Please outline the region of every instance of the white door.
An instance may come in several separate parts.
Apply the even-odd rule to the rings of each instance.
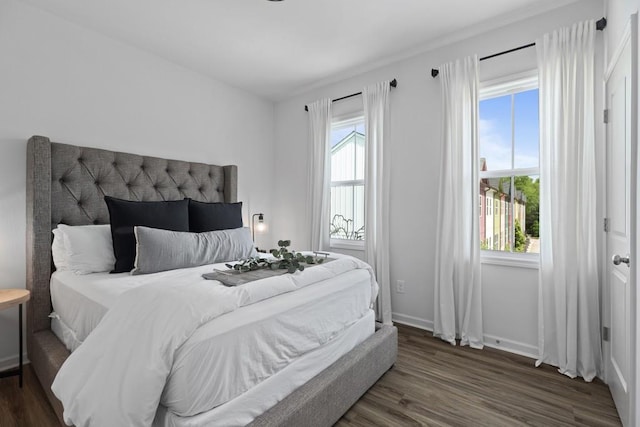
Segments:
[[[634,405],[633,401],[635,382],[635,292],[631,268],[636,260],[630,256],[631,246],[635,244],[635,207],[635,187],[630,178],[635,176],[635,164],[632,159],[635,152],[636,124],[633,118],[636,117],[635,58],[637,34],[637,14],[631,18],[620,47],[616,51],[606,75],[606,91],[608,112],[606,162],[606,213],[608,220],[608,232],[606,236],[606,254],[608,259],[606,274],[607,284],[605,290],[604,326],[609,328],[608,342],[604,336],[605,376],[622,422],[626,426],[634,425]]]

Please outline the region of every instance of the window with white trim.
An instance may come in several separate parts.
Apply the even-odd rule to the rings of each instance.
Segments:
[[[538,211],[539,191],[539,144],[538,85],[537,74],[510,78],[484,84],[480,91],[479,114],[479,157],[480,173],[479,196],[485,199],[487,216],[480,216],[480,244],[482,249],[495,252],[539,253],[539,215]]]
[[[363,247],[364,237],[364,224],[365,158],[365,134],[364,117],[360,116],[349,120],[336,121],[332,124],[331,137],[331,182],[330,211],[330,230],[331,246],[337,247],[341,245]]]

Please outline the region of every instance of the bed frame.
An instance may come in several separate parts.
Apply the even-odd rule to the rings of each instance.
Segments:
[[[187,197],[204,202],[237,202],[237,166],[219,166],[156,158],[56,143],[43,136],[33,136],[27,143],[27,191],[26,196],[27,218],[27,287],[31,292],[31,299],[27,306],[27,347],[29,359],[40,382],[62,425],[62,405],[51,391],[51,385],[59,369],[69,355],[65,346],[51,331],[49,315],[51,311],[50,278],[53,269],[51,253],[52,230],[59,222],[70,225],[109,224],[109,215],[103,199],[105,195],[136,201],[177,200]],[[392,326],[378,326],[374,335],[348,353],[253,421],[251,426],[271,426],[332,425],[394,364],[397,356],[397,329]]]

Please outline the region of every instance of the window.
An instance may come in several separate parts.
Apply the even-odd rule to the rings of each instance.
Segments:
[[[480,91],[479,116],[479,133],[480,173],[479,196],[486,199],[486,217],[480,217],[480,243],[482,249],[502,252],[539,253],[538,213],[539,191],[539,167],[538,90],[537,75],[486,84]]]
[[[336,122],[332,125],[331,142],[331,161],[330,234],[332,246],[351,242],[363,244],[364,236],[364,227],[365,141],[364,117],[349,120]]]

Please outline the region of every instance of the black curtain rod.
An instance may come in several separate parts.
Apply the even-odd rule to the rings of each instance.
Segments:
[[[535,46],[535,42],[507,50],[486,56],[479,59],[481,61],[489,59],[506,54],[510,53],[527,48]],[[605,17],[604,17],[597,21],[596,22],[596,29],[602,31],[607,26],[607,21]],[[437,77],[439,74],[439,70],[434,68],[430,71],[433,78]]]
[[[360,95],[362,95],[362,92],[352,94],[348,95],[335,99],[332,100],[332,102],[336,102],[339,101],[353,97]],[[394,77],[394,79],[390,81],[389,85],[391,86],[389,87],[396,88],[397,86],[397,81]],[[306,112],[307,110],[308,112],[308,107],[306,104],[304,108]]]

